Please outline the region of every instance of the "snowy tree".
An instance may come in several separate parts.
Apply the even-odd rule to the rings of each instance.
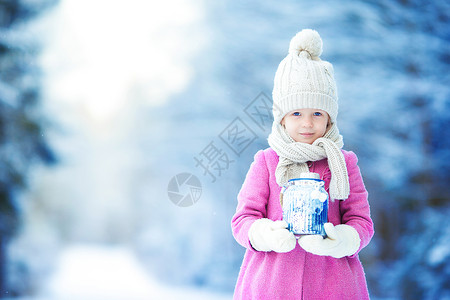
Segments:
[[[34,64],[34,59],[37,49],[37,45],[21,32],[24,23],[35,16],[41,11],[50,5],[52,1],[38,1],[30,2],[0,0],[0,139],[0,269],[0,297],[2,297],[7,289],[5,285],[5,245],[18,227],[20,220],[20,207],[16,200],[17,193],[26,186],[27,174],[30,165],[38,161],[53,162],[55,158],[47,145],[42,129],[38,104],[39,100],[39,71]]]
[[[365,152],[371,162],[366,164],[369,168],[377,203],[373,212],[377,226],[376,244],[379,250],[379,258],[386,263],[386,268],[374,268],[372,274],[378,274],[372,282],[376,292],[386,294],[388,290],[395,296],[410,299],[443,299],[449,297],[449,249],[442,246],[448,234],[447,229],[449,222],[442,216],[449,213],[450,177],[449,154],[450,132],[446,129],[450,124],[448,109],[450,105],[449,73],[450,69],[449,51],[450,45],[449,25],[450,21],[450,5],[445,1],[376,1],[371,4],[378,19],[378,32],[373,50],[379,54],[374,64],[378,64],[384,69],[379,71],[376,82],[384,91],[379,93],[374,102],[363,126],[369,133],[362,137]],[[391,280],[381,280],[387,273]]]

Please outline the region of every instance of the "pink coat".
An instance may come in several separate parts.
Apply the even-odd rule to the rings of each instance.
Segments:
[[[248,238],[249,228],[256,219],[267,218],[274,220],[282,220],[282,211],[279,199],[281,188],[276,182],[275,171],[279,158],[273,149],[269,148],[257,153],[238,196],[238,205],[235,214],[232,219],[232,231],[236,241],[247,249],[243,261],[235,290],[234,299],[256,299],[260,300],[317,299],[336,300],[349,299],[369,299],[364,271],[358,256],[359,251],[368,244],[374,234],[373,223],[371,219],[367,193],[357,163],[357,156],[352,152],[343,151],[347,166],[350,183],[350,195],[348,200],[329,202],[328,221],[334,224],[346,224],[355,228],[361,239],[361,247],[355,255],[338,259],[327,256],[318,256],[306,252],[297,244],[295,249],[288,253],[260,252],[253,249]],[[310,167],[310,171],[318,173],[325,182],[327,192],[331,175],[326,159],[316,162]]]

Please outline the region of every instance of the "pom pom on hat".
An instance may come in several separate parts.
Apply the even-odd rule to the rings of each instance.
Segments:
[[[314,30],[310,29],[304,29],[296,34],[292,39],[290,43],[289,50],[289,54],[295,55],[299,55],[305,51],[310,55],[311,59],[317,59],[322,53],[322,44],[323,46],[322,40],[318,32]]]

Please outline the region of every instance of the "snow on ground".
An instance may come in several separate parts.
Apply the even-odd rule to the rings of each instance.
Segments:
[[[125,247],[96,246],[88,245],[74,245],[63,251],[59,259],[59,263],[54,273],[49,279],[38,297],[32,300],[46,299],[69,300],[142,300],[156,299],[173,300],[178,299],[191,300],[220,300],[231,299],[233,295],[208,292],[197,288],[173,287],[162,284],[148,274],[141,265],[131,250]]]

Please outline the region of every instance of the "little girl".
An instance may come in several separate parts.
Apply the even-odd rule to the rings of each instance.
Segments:
[[[236,212],[232,219],[232,231],[236,241],[247,249],[236,285],[234,299],[283,299],[339,299],[369,299],[364,271],[358,256],[359,251],[368,244],[374,233],[367,196],[355,153],[342,150],[343,141],[336,124],[338,109],[337,94],[332,64],[318,58],[322,52],[322,40],[316,31],[307,29],[298,33],[291,41],[287,57],[280,63],[274,79],[273,100],[274,123],[268,139],[270,148],[257,152],[239,194]],[[331,199],[328,210],[328,221],[325,225],[326,239],[319,235],[306,235],[296,239],[292,232],[288,231],[286,222],[282,220],[282,208],[279,201],[281,188],[292,178],[298,178],[302,172],[313,172],[319,174]]]

